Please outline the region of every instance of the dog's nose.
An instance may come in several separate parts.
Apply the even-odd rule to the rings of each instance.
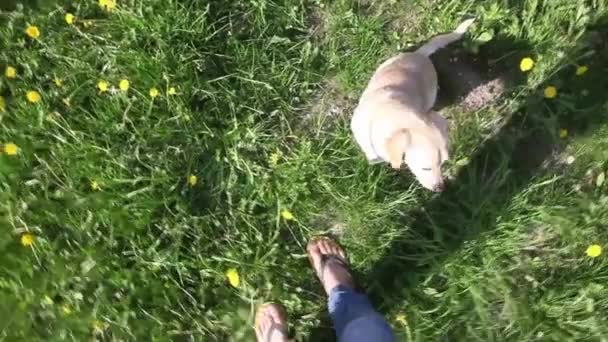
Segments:
[[[438,183],[434,186],[433,191],[436,192],[442,192],[445,188],[445,183],[443,182],[439,183]]]

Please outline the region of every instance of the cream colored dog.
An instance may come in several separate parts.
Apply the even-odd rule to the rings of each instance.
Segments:
[[[399,169],[404,161],[420,183],[426,188],[433,191],[443,191],[444,183],[441,171],[442,163],[448,159],[448,122],[439,114],[431,110],[435,102],[438,89],[437,74],[429,56],[438,50],[460,39],[474,21],[470,19],[460,24],[454,32],[436,37],[413,53],[404,53],[387,60],[376,70],[362,96],[352,118],[351,127],[356,140],[370,163],[389,162],[393,168]]]

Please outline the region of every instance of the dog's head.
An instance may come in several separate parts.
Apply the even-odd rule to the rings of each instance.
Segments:
[[[398,130],[387,139],[386,145],[391,166],[398,170],[404,162],[415,176],[422,186],[432,191],[439,192],[444,189],[444,179],[442,175],[441,168],[442,164],[449,158],[448,151],[448,125],[447,120],[437,113],[430,112],[428,124],[417,128],[406,128]]]

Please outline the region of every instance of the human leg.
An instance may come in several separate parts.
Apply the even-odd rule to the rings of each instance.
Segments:
[[[327,238],[312,239],[308,246],[308,253],[311,263],[323,285],[328,296],[328,307],[339,342],[361,342],[365,341],[384,342],[391,342],[395,341],[391,328],[383,317],[374,310],[366,295],[355,291],[354,283],[349,271],[346,253],[337,243]]]

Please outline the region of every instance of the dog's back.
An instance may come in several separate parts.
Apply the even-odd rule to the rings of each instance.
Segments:
[[[422,112],[426,112],[431,109],[435,101],[437,85],[437,78],[435,70],[429,58],[416,53],[404,53],[393,58],[381,65],[372,77],[365,91],[362,96],[361,101],[365,101],[371,97],[380,97],[385,96],[393,99],[397,99],[412,110]]]
[[[368,85],[360,100],[364,102],[366,97],[377,95],[377,92],[387,92],[390,96],[401,97],[403,103],[407,103],[410,108],[422,112],[428,112],[435,103],[437,90],[437,77],[435,69],[429,57],[434,52],[452,43],[461,39],[463,35],[473,23],[475,19],[468,19],[463,22],[452,32],[436,36],[413,53],[403,53],[389,59],[380,65],[370,80]]]

